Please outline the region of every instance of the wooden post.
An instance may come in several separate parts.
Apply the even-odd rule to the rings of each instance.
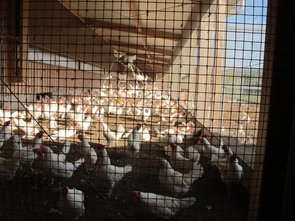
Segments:
[[[21,0],[20,15],[20,20],[21,18],[20,25],[21,23],[20,32],[20,69],[18,79],[18,81],[22,81],[22,78],[25,74],[27,70],[28,55],[29,45],[28,37],[29,35],[29,0],[23,0],[22,2]]]

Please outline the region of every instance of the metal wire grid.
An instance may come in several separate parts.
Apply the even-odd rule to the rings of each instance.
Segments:
[[[208,4],[197,1],[164,1],[158,2],[138,1],[32,1],[4,1],[2,5],[1,46],[2,103],[1,156],[1,218],[11,220],[21,216],[20,220],[74,220],[133,220],[140,219],[149,220],[161,217],[192,220],[246,220],[249,203],[249,175],[255,155],[262,76],[263,50],[266,2],[245,2],[240,9],[239,15],[233,15],[231,4],[218,1]],[[188,37],[186,22],[198,23]],[[149,35],[153,29],[154,39]],[[192,9],[198,10],[194,15]]]

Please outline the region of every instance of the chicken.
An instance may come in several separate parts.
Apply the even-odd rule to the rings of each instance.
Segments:
[[[115,132],[111,131],[106,123],[103,123],[103,121],[100,122],[102,122],[103,134],[103,135],[107,141],[107,146],[109,147],[113,142],[117,144],[118,144],[119,139],[121,139],[123,134],[125,133],[125,129],[123,125],[118,125],[117,128],[117,132]]]
[[[42,144],[43,132],[41,131],[37,133],[34,138],[33,143],[33,148],[37,148]]]
[[[69,104],[67,104],[59,103],[57,113],[58,113],[58,117],[64,119],[67,113],[71,110],[72,106]]]
[[[27,165],[30,171],[31,169],[32,171],[32,165],[34,161],[37,157],[37,155],[33,152],[32,145],[30,145],[26,147],[22,145],[22,142],[19,136],[15,134],[14,136],[13,143],[13,149],[14,151],[19,150],[20,152],[20,164],[22,169],[23,169],[22,165]],[[37,143],[33,144],[33,145],[37,146],[38,144],[39,146],[38,141],[35,142]],[[34,139],[37,140],[40,138],[36,138]],[[35,136],[37,137],[37,135]]]
[[[58,104],[54,101],[51,99],[47,99],[46,103],[42,103],[41,105],[42,115],[41,114],[42,119],[48,119],[53,115],[55,115],[58,110]]]
[[[170,218],[175,215],[178,211],[182,209],[191,207],[196,201],[196,197],[179,198],[175,198],[168,196],[159,195],[154,193],[150,193],[137,191],[133,191],[132,194],[132,199],[137,202],[139,201],[143,207],[153,214],[162,217],[166,218]]]
[[[49,129],[50,131],[54,131],[58,129],[58,124],[56,120],[55,121],[55,116],[51,115],[53,116],[50,116],[49,121]]]
[[[186,150],[184,151],[186,155],[187,155],[189,159],[199,162],[200,158],[200,153],[193,147],[195,146],[190,146],[184,149]]]
[[[122,180],[126,173],[128,173],[132,171],[132,167],[131,165],[127,165],[123,167],[119,167],[111,164],[111,161],[108,155],[107,151],[103,145],[100,145],[100,146],[96,148],[96,150],[99,160],[98,158],[97,166],[95,171],[98,177],[100,184],[102,184],[103,188],[106,188],[108,192],[108,196],[111,197],[113,189],[116,184],[117,183]]]
[[[132,133],[127,137],[128,146],[130,150],[134,153],[138,153],[140,150],[140,134],[139,132],[142,127],[142,126],[143,125],[139,124],[137,125],[133,128],[133,129]]]
[[[60,193],[59,204],[62,215],[72,218],[72,220],[78,220],[80,216],[84,214],[85,207],[84,206],[84,194],[82,191],[75,188],[70,189],[69,187],[65,186],[64,186],[60,188]]]
[[[172,152],[170,158],[170,162],[172,166],[175,170],[180,171],[191,170],[193,166],[194,160],[192,160],[183,156],[178,150],[178,149],[176,144],[172,143],[170,146],[172,150]]]
[[[50,176],[64,178],[70,178],[73,174],[76,169],[82,164],[84,163],[84,159],[82,158],[78,160],[73,163],[65,161],[65,156],[63,153],[57,154],[52,151],[49,147],[44,145],[39,145],[41,146],[32,150],[38,155],[38,157],[41,161],[41,166],[40,170],[45,174]]]
[[[5,178],[10,180],[13,179],[16,173],[20,166],[20,160],[21,156],[20,149],[15,149],[13,152],[13,153],[12,157],[8,159],[0,157],[0,176],[1,178]]]
[[[41,117],[42,113],[42,107],[41,103],[36,103],[25,107],[26,109],[26,118],[28,119],[37,120]]]
[[[38,122],[33,119],[30,121],[25,121],[21,118],[14,118],[13,121],[16,126],[19,130],[23,131],[23,133],[27,136],[34,136],[39,130],[39,126]]]
[[[78,139],[82,142],[82,146],[83,146],[82,152],[84,159],[84,163],[86,170],[92,170],[93,164],[94,166],[97,160],[97,156],[96,152],[90,145],[87,139],[82,135],[78,135]]]
[[[71,147],[71,144],[67,139],[61,150],[59,156],[59,161],[64,161],[66,160],[66,156],[69,152]]]
[[[169,157],[170,158],[171,158],[173,150],[172,149],[171,145],[170,144],[165,146],[164,147],[165,155]],[[184,155],[184,151],[183,150],[180,146],[176,145],[177,149],[178,152],[182,155]]]
[[[77,122],[77,126],[84,132],[88,130],[91,126],[93,122],[93,119],[91,114],[88,114],[82,122]]]
[[[159,132],[158,137],[159,139],[159,145],[162,146],[166,146],[168,144],[175,143],[179,144],[183,143],[183,139],[182,135],[174,131],[174,129],[169,129],[166,134],[165,130],[164,132],[160,132],[156,129],[157,133]]]
[[[6,121],[2,127],[0,131],[0,147],[2,147],[4,143],[4,142],[8,141],[11,137],[12,136],[11,125],[10,126],[11,122],[10,121]]]
[[[151,136],[149,131],[146,127],[142,132],[142,139],[141,140],[145,142],[149,142],[151,140]]]
[[[198,146],[198,151],[203,155],[209,158],[211,158],[212,154],[213,154],[219,157],[223,157],[224,155],[224,150],[222,148],[218,148],[214,146],[204,137],[199,137]],[[221,139],[221,143],[220,146],[224,145],[223,144],[223,142]],[[202,144],[204,145],[199,145]]]
[[[159,169],[159,182],[177,196],[184,195],[189,191],[193,182],[201,177],[203,173],[203,169],[199,163],[197,162],[194,163],[193,168],[189,173],[183,174],[179,172],[174,170],[171,166],[171,165],[167,160],[162,158],[158,158],[157,161]]]
[[[143,108],[143,121],[146,122],[147,120],[151,115],[151,109],[149,108]]]
[[[64,139],[75,135],[76,133],[76,128],[74,124],[75,123],[70,122],[67,127],[67,128],[56,131],[53,135],[49,136],[51,137],[51,139],[55,140],[60,139]]]
[[[220,173],[222,181],[226,184],[229,192],[230,194],[232,185],[239,183],[244,173],[243,168],[239,163],[236,153],[232,153],[227,156],[227,157],[219,159],[216,155],[212,155],[211,161],[218,169]]]

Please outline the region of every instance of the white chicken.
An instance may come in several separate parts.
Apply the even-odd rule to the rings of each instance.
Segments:
[[[159,182],[177,196],[184,195],[191,189],[191,186],[195,180],[199,179],[202,175],[203,173],[203,169],[199,163],[195,162],[192,169],[189,173],[184,174],[177,171],[172,168],[170,163],[165,159],[161,158],[157,158],[157,162],[159,169]]]
[[[23,166],[26,165],[28,166],[28,169],[32,171],[32,165],[37,156],[33,151],[32,146],[38,147],[41,143],[39,145],[39,141],[40,139],[37,134],[34,140],[36,140],[33,145],[23,146],[22,143],[21,138],[17,135],[15,133],[14,137],[13,142],[13,150],[19,150],[20,152],[20,161],[21,169],[23,169]]]
[[[6,121],[2,127],[0,131],[0,147],[2,147],[4,143],[4,142],[8,141],[11,137],[12,136],[11,125],[10,126],[11,122],[10,121]]]
[[[212,154],[213,154],[219,157],[223,157],[225,152],[224,152],[223,148],[221,148],[223,146],[223,142],[221,139],[220,148],[214,146],[204,137],[199,137],[198,145],[195,147],[199,148],[198,151],[203,155],[209,158],[211,158]],[[204,145],[199,145],[202,144]]]
[[[172,149],[171,145],[170,144],[165,146],[164,147],[165,155],[169,157],[170,158],[171,158],[173,150]],[[178,145],[176,145],[177,149],[178,152],[182,155],[184,155],[184,152],[182,148]]]
[[[194,160],[187,158],[182,155],[178,149],[176,144],[172,143],[170,146],[172,150],[170,158],[170,162],[173,168],[178,171],[191,170],[193,166]]]
[[[142,135],[142,139],[140,139],[144,142],[149,142],[151,140],[151,136],[149,130],[150,129],[145,128],[144,130],[143,128]]]
[[[82,164],[83,164],[85,159],[81,158],[73,163],[65,161],[65,157],[64,153],[57,154],[52,151],[49,147],[44,145],[41,145],[37,148],[33,149],[33,150],[38,156],[41,161],[41,166],[40,171],[47,175],[54,177],[66,178],[70,178],[73,174],[76,169]]]
[[[123,167],[119,167],[111,164],[111,161],[108,155],[107,151],[103,145],[100,145],[100,146],[96,148],[96,151],[99,159],[98,160],[96,170],[95,170],[98,177],[99,182],[103,185],[103,188],[106,188],[108,197],[111,197],[113,189],[116,184],[117,183],[122,180],[126,173],[128,173],[132,171],[132,167],[131,165],[127,165]]]
[[[67,127],[67,128],[59,130],[54,132],[54,134],[49,137],[54,140],[63,139],[74,136],[76,133],[76,125],[75,127],[74,123],[70,122]]]
[[[100,122],[102,122],[103,134],[103,135],[107,141],[107,146],[110,147],[111,143],[115,143],[118,144],[119,139],[121,139],[123,134],[125,133],[125,129],[123,125],[118,125],[117,128],[117,132],[115,132],[111,131],[106,123],[103,123],[103,121]]]
[[[143,207],[153,214],[162,217],[166,218],[170,218],[175,215],[178,211],[182,209],[191,207],[196,201],[196,197],[179,198],[175,198],[168,196],[161,195],[153,193],[143,192],[137,191],[133,191],[132,194],[132,198],[133,200],[141,203]]]
[[[0,157],[0,177],[3,178],[9,179],[9,180],[13,179],[16,173],[20,166],[20,162],[21,154],[19,149],[15,149],[13,152],[13,153],[12,157],[8,159]]]
[[[127,137],[127,140],[128,146],[132,153],[138,153],[140,150],[140,132],[138,132],[142,129],[142,125],[141,124],[137,124],[139,125],[136,125],[133,129],[132,133]]]
[[[27,136],[34,136],[39,130],[39,126],[38,122],[33,119],[30,121],[25,121],[21,118],[14,118],[13,121],[16,126],[19,130],[23,131],[23,133]]]
[[[84,163],[86,170],[92,170],[93,168],[93,167],[97,161],[97,156],[96,152],[91,146],[86,138],[82,135],[78,135],[78,139],[82,142],[82,146],[83,146],[82,152],[84,159]]]
[[[60,188],[60,195],[59,204],[62,215],[72,218],[74,220],[78,220],[80,216],[84,214],[85,207],[84,206],[84,194],[82,191],[75,188],[70,189],[69,187],[65,186],[64,186]]]
[[[150,119],[151,115],[151,109],[149,108],[143,108],[143,121],[146,122],[149,117]]]
[[[218,169],[220,173],[222,181],[226,184],[229,192],[230,194],[232,185],[236,184],[240,182],[244,173],[243,168],[239,163],[236,153],[232,153],[234,154],[229,154],[227,157],[219,159],[216,155],[212,155],[211,161]]]
[[[90,128],[93,122],[93,119],[91,114],[87,114],[84,120],[80,122],[77,122],[77,127],[81,128],[82,131],[85,132]]]

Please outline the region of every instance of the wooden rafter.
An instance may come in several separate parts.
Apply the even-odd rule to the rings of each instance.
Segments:
[[[140,55],[137,54],[136,57],[137,60],[146,61],[147,61],[153,64],[169,64],[170,62],[170,60],[168,59],[154,57],[148,58],[144,57],[146,56]]]
[[[141,45],[134,44],[130,43],[115,41],[109,41],[109,42],[111,45],[120,47],[125,48],[131,48],[133,49],[146,51],[154,53],[163,54],[166,56],[172,56],[173,51],[163,48],[145,48]]]
[[[138,31],[138,34],[140,34],[142,31],[141,27],[142,28],[144,26],[141,19],[139,12],[139,8],[137,2],[134,0],[129,0],[129,7],[132,17],[130,19],[131,21],[135,21],[135,25]],[[140,41],[141,41],[144,48],[147,52],[146,54],[148,59],[150,59],[151,56],[149,55],[152,53],[147,50],[148,49],[147,42],[147,38],[146,38],[141,35],[138,35],[139,40]]]
[[[172,50],[163,49],[159,48],[152,48],[148,47],[146,38],[144,38],[145,34],[147,33],[151,34],[151,30],[145,29],[147,28],[142,28],[143,25],[139,14],[139,10],[136,2],[133,0],[127,1],[129,2],[129,6],[132,16],[136,22],[135,26],[137,27],[131,30],[135,33],[139,35],[138,37],[142,43],[141,45],[128,43],[113,41],[107,37],[109,36],[104,36],[104,28],[100,27],[97,27],[97,20],[95,20],[96,24],[90,25],[93,21],[86,18],[76,9],[74,4],[67,0],[56,0],[61,4],[68,10],[84,24],[92,29],[95,33],[103,38],[103,40],[111,46],[112,50],[116,49],[122,52],[121,47],[133,48],[133,49],[146,51],[147,58],[140,57],[139,59],[149,62],[149,66],[153,69],[155,67],[155,63],[160,63],[164,64],[168,61],[164,60],[156,60],[151,58],[152,55],[156,53],[160,54],[164,54],[166,56],[172,56]],[[108,27],[112,27],[113,23],[106,23]],[[160,32],[163,37],[168,33]],[[117,25],[113,25],[118,29],[121,28]]]
[[[86,19],[80,12],[79,14],[79,10],[75,8],[74,4],[71,4],[71,1],[67,0],[56,0],[68,10],[84,24],[87,25],[86,20]],[[97,35],[101,36],[106,43],[110,42],[105,38],[102,33],[99,32],[99,30],[97,30],[93,27],[89,27],[93,30],[94,30]]]
[[[181,38],[181,34],[178,34],[170,32],[165,32],[160,30],[149,28],[142,27],[140,28],[141,32],[139,32],[137,28],[133,26],[115,23],[105,21],[97,20],[90,18],[86,18],[85,21],[87,26],[103,29],[109,29],[118,31],[123,32],[138,34],[140,35],[147,36],[154,38],[162,38],[170,40],[180,40]]]

